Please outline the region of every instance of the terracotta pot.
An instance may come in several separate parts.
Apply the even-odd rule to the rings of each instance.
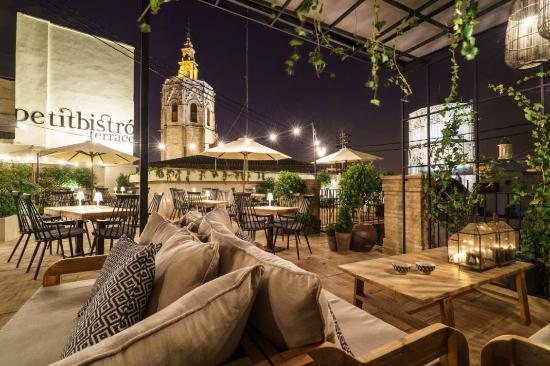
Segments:
[[[366,223],[361,223],[354,226],[351,239],[350,249],[354,251],[370,251],[374,246],[377,242],[377,234],[376,230],[372,224]]]
[[[328,239],[328,245],[330,250],[333,251],[337,251],[337,244],[335,235],[327,235]]]
[[[351,238],[352,233],[342,233],[336,232],[336,239],[337,247],[339,252],[345,252],[349,250]]]

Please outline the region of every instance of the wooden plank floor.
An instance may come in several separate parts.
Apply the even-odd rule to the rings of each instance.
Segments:
[[[478,293],[470,293],[454,300],[456,327],[465,333],[469,342],[472,365],[480,365],[480,350],[486,342],[497,336],[505,334],[515,334],[523,336],[529,336],[550,322],[550,302],[530,296],[529,301],[533,321],[528,327],[522,324],[516,307],[493,299]],[[352,277],[339,270],[337,266],[341,264],[383,256],[379,247],[368,253],[349,252],[345,254],[330,252],[325,235],[311,236],[313,254],[309,254],[304,239],[300,250],[300,261],[296,257],[294,240],[290,240],[290,250],[276,253],[280,256],[293,262],[304,269],[317,273],[321,277],[324,287],[328,290],[348,301],[352,300],[353,286]],[[20,268],[15,269],[16,257],[10,264],[6,262],[14,242],[0,242],[0,327],[4,325],[9,319],[40,286],[42,281],[32,281],[32,273],[24,273],[34,247],[34,243],[30,242]],[[414,304],[394,297],[387,291],[365,283],[365,291],[382,301],[393,305],[397,303],[406,309]],[[414,332],[412,328],[367,303],[364,309],[393,325],[407,332]],[[439,309],[435,306],[416,314],[419,318],[431,324],[439,321]],[[43,269],[61,258],[54,254],[45,256]],[[67,276],[66,280],[93,278],[96,273],[86,273],[72,276]],[[258,233],[257,242],[265,243],[265,238]]]

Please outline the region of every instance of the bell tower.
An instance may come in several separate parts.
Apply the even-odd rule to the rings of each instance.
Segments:
[[[182,49],[181,50],[182,54],[182,58],[179,64],[178,78],[188,78],[194,80],[198,80],[198,65],[195,60],[195,51],[192,44],[191,39],[190,32],[188,32],[187,36]]]

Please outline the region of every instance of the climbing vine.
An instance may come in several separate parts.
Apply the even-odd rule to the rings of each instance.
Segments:
[[[318,19],[307,18],[311,11],[322,15],[324,0],[303,0],[294,11],[299,22],[294,29],[295,36],[289,42],[291,53],[285,62],[286,72],[290,75],[295,74],[295,67],[302,58],[301,49],[304,43],[303,39],[310,37],[314,44],[313,49],[307,53],[307,61],[314,69],[317,77],[326,72],[328,64],[323,49],[332,54],[339,55],[343,61],[356,51],[355,46],[348,52],[339,46],[335,46],[331,38],[329,27]],[[373,0],[373,33],[364,43],[361,47],[367,52],[371,65],[369,76],[364,85],[374,93],[369,102],[377,106],[381,105],[378,93],[380,82],[380,69],[383,67],[394,72],[382,83],[386,86],[396,86],[400,88],[403,101],[407,101],[412,92],[411,86],[400,68],[398,60],[398,52],[395,40],[407,30],[415,27],[418,23],[418,17],[411,13],[395,31],[394,42],[391,47],[382,43],[379,37],[386,23],[380,16],[380,6],[377,0]],[[452,24],[449,31],[449,47],[451,63],[450,76],[451,86],[449,96],[445,99],[448,103],[458,100],[459,65],[457,59],[457,51],[460,46],[460,54],[467,60],[473,60],[479,52],[473,32],[477,24],[478,0],[454,0],[454,6]],[[168,0],[150,0],[150,10],[152,14],[157,14],[161,6]],[[139,26],[142,32],[150,32],[150,26],[143,21],[143,16],[139,17]],[[274,10],[280,6],[273,4]],[[335,76],[333,72],[329,72],[331,77]],[[276,16],[275,11],[272,16]]]

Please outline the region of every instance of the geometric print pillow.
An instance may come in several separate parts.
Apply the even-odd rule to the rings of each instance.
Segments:
[[[151,244],[145,245],[144,249],[133,254],[122,266],[118,267],[98,290],[78,320],[76,326],[66,344],[62,354],[62,358],[66,357],[128,328],[142,320],[152,288],[155,275],[155,255],[158,250],[158,246]]]
[[[135,254],[147,248],[147,245],[139,245],[132,240],[125,236],[122,236],[116,244],[112,248],[91,290],[88,298],[84,303],[78,313],[79,318],[83,313],[92,299],[98,291],[117,270],[126,263],[127,260]]]

